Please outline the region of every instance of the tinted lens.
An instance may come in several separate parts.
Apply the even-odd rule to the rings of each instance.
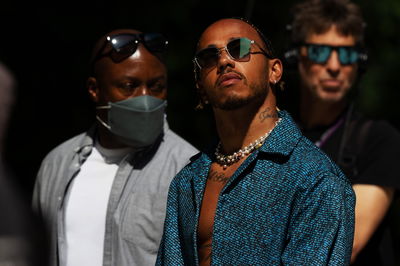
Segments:
[[[167,47],[168,42],[165,37],[161,34],[157,33],[146,33],[144,34],[143,35],[143,41],[147,49],[152,52],[163,52]]]
[[[320,45],[308,45],[307,53],[308,59],[316,63],[326,63],[329,58],[330,54],[331,54],[332,48],[328,46]]]
[[[135,52],[137,47],[138,41],[137,35],[127,34],[122,34],[120,35],[116,35],[111,37],[110,42],[115,51],[119,53],[131,53],[131,54]]]
[[[229,53],[232,58],[238,61],[248,61],[249,59],[251,44],[251,40],[250,40],[246,38],[241,38],[230,41],[227,45],[227,49]]]
[[[359,55],[357,50],[352,47],[339,47],[338,49],[339,59],[340,63],[344,65],[352,64],[356,62],[357,62]]]
[[[200,66],[202,68],[206,68],[215,66],[217,63],[219,55],[219,50],[216,48],[212,47],[201,50],[197,53],[195,57],[197,62]]]

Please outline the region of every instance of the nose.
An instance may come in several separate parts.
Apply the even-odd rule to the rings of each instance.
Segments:
[[[221,72],[229,66],[232,68],[234,68],[235,64],[235,62],[229,54],[226,48],[227,47],[221,47],[219,51],[218,60],[217,64],[218,72]]]
[[[150,94],[149,91],[148,87],[146,85],[142,85],[136,88],[131,96],[131,97],[135,97],[139,96],[148,95]]]
[[[332,51],[332,52],[326,64],[326,66],[328,73],[334,77],[335,77],[339,74],[341,66],[338,55],[337,51]]]

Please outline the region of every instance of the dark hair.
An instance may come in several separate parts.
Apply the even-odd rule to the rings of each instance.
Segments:
[[[329,30],[332,25],[336,25],[338,32],[346,36],[351,35],[355,37],[356,43],[359,45],[364,45],[364,31],[365,25],[360,8],[355,4],[347,0],[307,0],[292,7],[293,23],[288,27],[291,32],[291,42],[294,44],[304,42],[308,35],[308,34],[313,33],[319,34],[324,33]]]
[[[275,58],[277,57],[274,50],[271,42],[263,33],[257,26],[248,19],[243,17],[231,17],[231,19],[237,19],[242,21],[246,23],[252,27],[259,35],[262,40],[265,47],[266,51],[271,58]]]

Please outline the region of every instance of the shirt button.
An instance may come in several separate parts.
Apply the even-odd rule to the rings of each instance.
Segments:
[[[80,166],[79,162],[78,164],[77,162],[75,165],[76,168],[79,168]]]
[[[61,201],[62,199],[61,195],[60,197],[59,195],[58,200]]]

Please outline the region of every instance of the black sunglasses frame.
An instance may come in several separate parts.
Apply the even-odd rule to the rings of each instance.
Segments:
[[[148,50],[153,53],[161,53],[165,51],[168,45],[168,40],[162,34],[158,33],[140,33],[136,34],[130,33],[123,33],[107,36],[105,41],[103,45],[99,50],[98,54],[92,59],[92,65],[96,61],[103,57],[112,56],[113,53],[120,54],[125,58],[135,53],[139,44],[142,43],[146,48]],[[114,46],[113,40],[121,36],[132,36],[132,41],[127,42],[127,44],[119,48]],[[146,39],[146,37],[151,35],[155,35],[162,40],[160,44],[160,48],[156,49],[150,45]],[[108,53],[102,53],[109,42],[112,48]],[[127,46],[131,46],[130,51],[126,53],[120,51]]]
[[[359,62],[360,61],[366,61],[367,59],[367,54],[363,52],[362,48],[360,46],[356,45],[346,45],[348,46],[343,45],[339,45],[337,46],[324,44],[306,43],[302,43],[297,46],[301,47],[303,47],[302,46],[307,48],[307,53],[306,58],[310,61],[317,64],[326,64],[331,56],[333,51],[337,51],[339,61],[341,65],[351,65]],[[328,47],[330,50],[329,54],[326,60],[322,62],[320,62],[316,61],[311,58],[310,58],[308,49],[311,47]],[[339,49],[344,49],[342,48],[346,49],[353,50],[357,52],[357,59],[353,62],[342,62],[339,53]]]
[[[223,47],[218,48],[216,47],[208,47],[201,50],[197,52],[193,60],[194,64],[200,69],[213,67],[217,64],[222,50],[225,50],[230,58],[233,60],[240,62],[245,62],[250,60],[250,54],[261,54],[265,55],[268,59],[273,59],[273,56],[271,55],[266,51],[256,42],[245,37],[241,37],[239,38],[235,38],[231,40]],[[240,58],[236,58],[229,52],[228,45],[233,42],[235,41],[242,40],[240,39],[245,39],[249,41],[250,45],[249,48],[248,59],[242,60]],[[214,52],[210,54],[215,54],[215,61],[213,65],[211,66],[201,66],[200,61],[199,63],[198,55],[208,50],[213,50]],[[251,45],[254,44],[262,51],[260,52],[251,52]]]

